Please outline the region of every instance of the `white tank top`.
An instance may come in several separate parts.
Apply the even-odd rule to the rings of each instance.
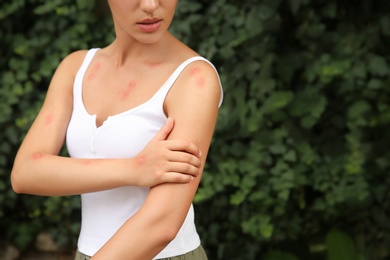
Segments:
[[[130,158],[136,156],[154,136],[165,123],[167,119],[163,110],[163,104],[167,94],[173,84],[185,67],[193,61],[202,60],[212,64],[204,58],[197,56],[189,59],[182,63],[154,95],[149,100],[138,106],[126,111],[109,117],[100,127],[96,127],[96,115],[89,114],[84,106],[82,98],[82,84],[85,73],[98,48],[89,50],[75,78],[73,93],[74,100],[72,116],[67,130],[66,141],[68,151],[71,157],[76,158]],[[110,190],[85,194],[81,194],[82,208],[82,217],[81,230],[78,242],[79,251],[92,257],[130,217],[138,211],[144,202],[149,192],[149,188],[143,188],[132,186],[127,186]],[[193,206],[191,205],[186,218],[175,239],[162,251],[154,259],[170,257],[183,254],[195,249],[200,245],[200,240],[195,227]],[[223,100],[221,95],[220,105]]]

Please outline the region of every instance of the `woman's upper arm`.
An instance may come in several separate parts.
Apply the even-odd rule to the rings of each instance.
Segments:
[[[171,90],[166,99],[166,104],[165,108],[168,116],[174,119],[175,125],[169,139],[187,140],[196,144],[201,151],[202,170],[205,163],[207,154],[214,130],[218,112],[218,107],[222,93],[218,76],[214,68],[207,63],[202,61],[198,61],[189,65],[182,74]],[[187,214],[200,181],[201,174],[190,183],[186,184],[164,184],[152,188],[148,197],[144,205],[141,210],[153,210],[154,213],[158,212],[161,219],[167,218],[174,234],[180,228]]]
[[[78,51],[67,56],[59,65],[51,80],[46,96],[45,100],[41,109],[28,132],[19,150],[16,160],[20,157],[26,156],[30,156],[35,153],[41,153],[58,154],[63,144],[66,132],[67,126],[69,122],[73,107],[73,85],[74,79],[77,69],[80,65],[85,54],[85,51]]]
[[[176,236],[186,217],[200,181],[201,175],[197,175],[192,182],[185,184],[161,184],[151,188],[150,192],[140,210],[129,219],[92,259],[123,258],[129,255],[134,259],[151,259],[167,246]],[[203,168],[213,133],[218,113],[218,107],[222,93],[218,76],[214,68],[204,61],[196,61],[187,66],[168,94],[165,101],[165,109],[167,116],[174,119],[174,128],[167,139],[187,140],[196,144],[202,152],[201,160]]]

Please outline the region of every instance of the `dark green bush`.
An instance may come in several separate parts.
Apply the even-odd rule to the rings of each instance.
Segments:
[[[390,232],[389,180],[386,175],[390,169],[390,94],[389,77],[390,5],[387,0],[332,0],[328,1],[292,0],[259,0],[245,1],[219,0],[203,1],[180,1],[172,32],[216,65],[220,72],[225,92],[225,97],[201,186],[195,199],[198,227],[210,259],[326,259],[385,259],[389,256]],[[14,0],[13,3],[0,3],[0,42],[1,46],[0,73],[0,126],[2,130],[0,137],[0,233],[20,248],[30,245],[39,231],[43,229],[49,230],[63,245],[74,245],[79,227],[79,202],[77,197],[57,198],[45,198],[32,196],[16,196],[10,188],[9,174],[16,150],[41,104],[47,85],[56,66],[65,55],[74,50],[106,45],[113,37],[111,24],[102,2],[61,0],[52,1]]]
[[[114,37],[110,20],[93,0],[85,1],[57,0],[59,1],[16,0],[11,3],[0,3],[0,19],[1,23],[0,36],[1,40],[0,79],[1,84],[0,95],[0,127],[3,131],[0,135],[0,175],[1,181],[0,188],[1,192],[0,199],[0,234],[23,250],[33,243],[37,234],[41,230],[49,231],[61,245],[74,245],[79,228],[79,215],[80,203],[78,197],[60,198],[54,197],[50,198],[22,195],[16,196],[11,189],[9,175],[17,149],[41,105],[52,75],[58,64],[66,55],[75,50],[89,48],[106,44]]]

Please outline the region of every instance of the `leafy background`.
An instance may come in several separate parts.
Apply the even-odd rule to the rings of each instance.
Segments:
[[[186,43],[215,64],[220,73],[225,95],[202,183],[195,200],[199,233],[210,259],[284,259],[388,259],[390,255],[390,203],[389,196],[390,179],[386,177],[390,169],[390,88],[389,84],[390,2],[386,0],[252,0],[248,1],[214,0],[187,1],[181,0],[171,31]],[[10,186],[9,173],[18,147],[42,103],[50,78],[61,59],[74,50],[106,46],[113,38],[113,28],[104,0],[15,0],[0,2],[0,238],[24,251],[32,247],[39,231],[48,231],[62,248],[74,248],[78,235],[80,202],[78,197],[44,197],[14,194]]]

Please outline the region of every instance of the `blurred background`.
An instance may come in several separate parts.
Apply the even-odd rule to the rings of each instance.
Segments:
[[[171,28],[172,33],[215,64],[221,76],[225,96],[201,185],[194,201],[198,230],[210,260],[300,260],[373,260],[390,259],[390,129],[390,0],[196,0],[179,0],[176,17]],[[11,189],[9,177],[16,151],[41,105],[54,70],[65,56],[75,50],[106,46],[114,37],[112,23],[105,0],[3,0],[0,4],[0,259],[72,259],[80,226],[80,197],[44,197],[15,194]]]

